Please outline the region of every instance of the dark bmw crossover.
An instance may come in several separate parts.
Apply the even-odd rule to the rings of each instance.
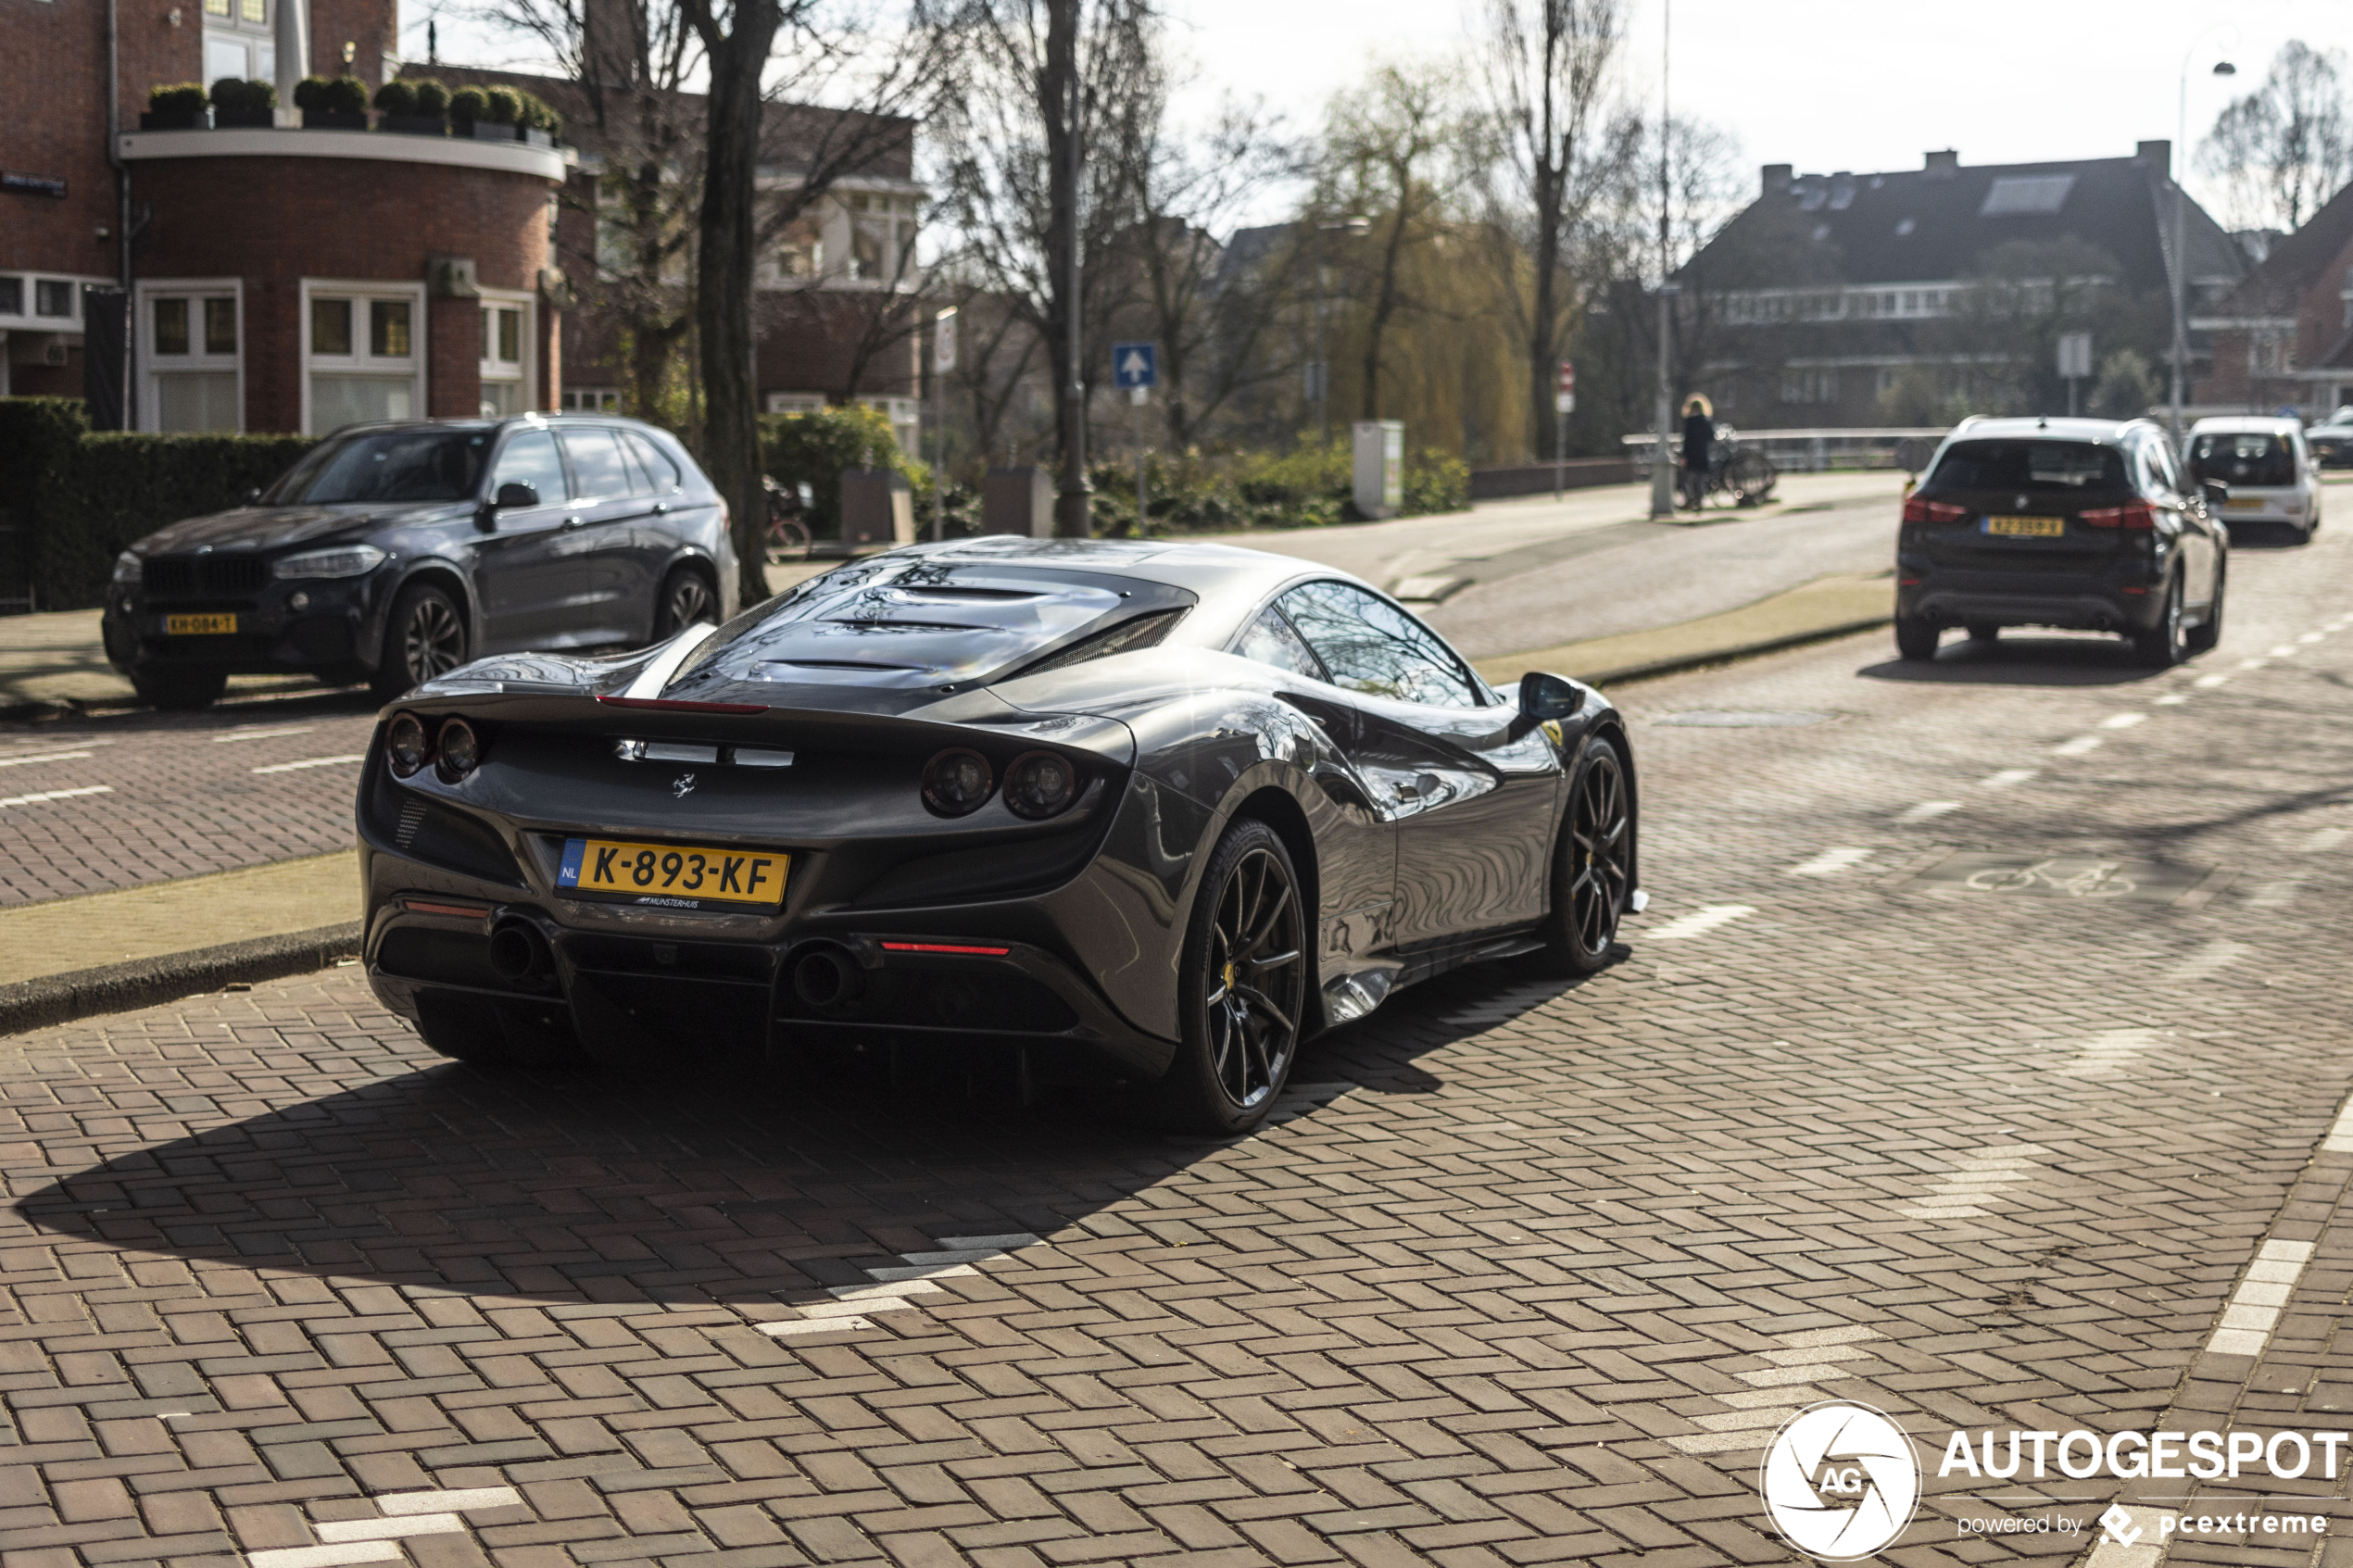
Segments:
[[[384,699],[487,652],[638,645],[728,610],[737,581],[723,503],[694,462],[669,433],[625,419],[530,415],[502,421],[439,420],[350,426],[325,440],[244,508],[180,521],[141,539],[117,559],[102,624],[107,657],[146,701],[166,708],[201,707],[218,697],[231,673],[314,673],[334,684],[369,681]]]
[[[1597,691],[1533,672],[1500,694],[1415,617],[1359,582],[1290,558],[1202,544],[994,538],[902,548],[835,569],[740,615],[626,657],[496,656],[429,682],[382,713],[357,804],[366,893],[365,961],[375,993],[444,1054],[480,1064],[556,1061],[578,1052],[607,1064],[661,1063],[718,1038],[768,1050],[948,1041],[1001,1054],[1027,1082],[1123,1080],[1178,1123],[1232,1131],[1265,1115],[1306,1033],[1367,1014],[1398,987],[1466,963],[1516,955],[1570,976],[1607,962],[1621,914],[1638,909],[1635,769],[1623,719]]]
[[[2220,516],[2227,487],[2187,479],[2163,431],[2151,420],[1971,419],[1949,433],[1919,486],[1905,500],[1897,551],[1895,636],[1903,659],[1933,659],[1944,629],[1961,626],[1973,641],[1993,643],[2004,626],[2031,625],[2111,632],[2128,637],[2142,663],[2163,668],[2213,646],[2221,633],[2229,540]]]

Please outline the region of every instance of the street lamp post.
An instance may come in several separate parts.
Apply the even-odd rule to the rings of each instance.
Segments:
[[[2182,180],[2169,169],[2172,182],[2172,256],[2171,281],[2172,329],[2171,361],[2171,433],[2177,446],[2183,438],[2187,348],[2185,310],[2188,259],[2186,254],[2186,202]],[[2199,47],[2196,43],[2184,57],[2179,80],[2175,159],[2185,165],[2187,158],[2186,120],[2186,94],[2191,64]],[[2235,65],[2225,59],[2213,65],[2211,74],[2219,78],[2235,75]]]
[[[1328,364],[1326,353],[1326,305],[1324,234],[1341,232],[1358,237],[1367,232],[1369,221],[1365,216],[1353,216],[1317,223],[1315,266],[1316,296],[1314,325],[1315,349],[1313,392],[1317,408],[1319,445],[1328,444]]]
[[[1670,280],[1671,263],[1668,82],[1671,51],[1670,0],[1662,0],[1662,60],[1659,167],[1661,198],[1659,241],[1662,271],[1657,311],[1657,370],[1650,516],[1656,519],[1674,515],[1673,477],[1671,473],[1668,426],[1673,414],[1669,344],[1672,296],[1677,291]]]

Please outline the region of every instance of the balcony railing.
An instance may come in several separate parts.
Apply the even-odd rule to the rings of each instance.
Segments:
[[[1839,470],[1906,468],[1906,458],[1922,465],[1948,432],[1948,427],[1910,427],[1743,430],[1719,424],[1719,438],[1736,440],[1743,449],[1762,451],[1780,471],[1818,472]],[[1639,473],[1646,477],[1657,438],[1654,433],[1623,435],[1622,443]],[[1668,446],[1679,462],[1680,458],[1680,432],[1670,433]]]

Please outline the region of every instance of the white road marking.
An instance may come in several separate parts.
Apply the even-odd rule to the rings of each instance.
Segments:
[[[2315,831],[2298,847],[2303,853],[2320,853],[2334,849],[2345,842],[2353,834],[2340,827],[2326,827]]]
[[[2227,673],[2208,673],[2197,676],[2192,683],[2192,686],[2202,689],[2212,689],[2225,684],[2231,678]]]
[[[113,792],[112,787],[101,785],[37,793],[20,796],[0,797],[0,809],[92,796]]]
[[[815,1319],[784,1320],[759,1323],[756,1328],[765,1336],[781,1338],[825,1333],[844,1332],[872,1329],[875,1325],[863,1316]]]
[[[2173,706],[2185,704],[2189,699],[2185,694],[2178,693],[2171,693],[2153,698],[2153,706]]]
[[[1849,1375],[1844,1364],[1874,1357],[1862,1342],[1883,1337],[1871,1328],[1853,1324],[1785,1336],[1785,1348],[1762,1353],[1768,1366],[1734,1374],[1752,1387],[1715,1396],[1729,1410],[1692,1417],[1705,1431],[1668,1436],[1667,1443],[1685,1454],[1696,1455],[1760,1449],[1793,1409],[1814,1402],[1818,1396],[1809,1391],[1817,1382]]]
[[[2133,727],[2145,721],[2147,717],[2145,713],[2134,711],[2118,713],[2101,721],[2099,728],[2106,730],[2121,730]]]
[[[2349,1098],[2322,1140],[2321,1147],[2321,1152],[2337,1154],[2353,1154],[2353,1098]]]
[[[1717,905],[1703,907],[1645,935],[1652,940],[1682,940],[1703,935],[1720,926],[1755,912],[1754,907],[1743,905]]]
[[[252,1551],[245,1557],[250,1568],[333,1568],[337,1565],[370,1562],[405,1561],[405,1552],[396,1541],[360,1541],[311,1547]]]
[[[86,759],[94,754],[85,749],[45,753],[24,756],[0,757],[0,768],[69,759]]]
[[[1786,874],[1811,877],[1830,877],[1868,859],[1872,851],[1867,848],[1835,847],[1824,851],[1808,860],[1790,869]]]
[[[2299,879],[2291,878],[2264,884],[2256,888],[2247,900],[2251,907],[2282,908],[2291,903],[2302,885]]]
[[[2078,735],[2054,748],[2054,753],[2060,756],[2070,757],[2082,756],[2103,745],[2103,737],[2095,734]]]
[[[1042,1237],[1031,1233],[1006,1233],[997,1235],[939,1237],[937,1244],[941,1249],[953,1250],[982,1248],[1007,1251],[1042,1244]],[[1336,1089],[1345,1085],[1333,1085]]]
[[[413,1536],[464,1532],[465,1523],[453,1512],[385,1518],[320,1522],[312,1527],[322,1542],[334,1543],[365,1540],[392,1540]]]
[[[1950,800],[1931,800],[1917,804],[1897,814],[1894,820],[1899,822],[1911,823],[1925,822],[1949,813],[1959,809],[1961,802]]]
[[[219,744],[289,736],[311,733],[315,726],[303,725],[268,728],[236,729],[212,737],[213,744]]]
[[[459,1512],[499,1507],[519,1506],[524,1501],[517,1489],[506,1486],[383,1495],[373,1499],[381,1512],[388,1515],[409,1515],[446,1512]]]
[[[2163,978],[2174,984],[2191,984],[2205,980],[2241,960],[2254,950],[2247,945],[2224,939],[2216,939],[2172,967]]]
[[[2244,671],[2260,670],[2268,667],[2268,659],[2247,659],[2240,661],[2238,669]]]
[[[2039,769],[2005,769],[1997,771],[1980,781],[1978,788],[2006,788],[2029,782],[2038,776]]]
[[[2124,1532],[2134,1544],[2128,1546],[2102,1532],[2085,1568],[2157,1568],[2166,1550],[2159,1531],[2163,1510],[2148,1507],[2129,1507],[2112,1503],[2109,1510],[2125,1515]],[[2099,1519],[2106,1520],[2106,1511]]]
[[[1982,1147],[1953,1160],[1950,1173],[1914,1201],[1895,1212],[1902,1218],[1931,1220],[1972,1218],[1985,1213],[1988,1207],[2033,1176],[2042,1167],[2036,1159],[2050,1152],[2044,1145],[2009,1144]]]
[[[978,1274],[974,1263],[1005,1258],[1018,1248],[1044,1244],[1037,1234],[1023,1232],[984,1236],[938,1237],[934,1250],[901,1254],[898,1264],[867,1269],[865,1273],[877,1284],[828,1286],[831,1300],[797,1303],[798,1317],[753,1324],[759,1333],[779,1338],[875,1328],[867,1313],[924,1311],[922,1303],[907,1299],[911,1296],[950,1296],[937,1279]]]
[[[2297,639],[2298,643],[2306,645],[2316,644],[2323,640],[2327,633],[2323,632],[2311,632],[2300,635]]]
[[[946,1289],[930,1278],[920,1277],[902,1281],[860,1286],[841,1286],[829,1287],[829,1293],[841,1301],[862,1304],[866,1310],[887,1310],[887,1302],[906,1306],[903,1297],[925,1294],[947,1295]]]
[[[270,774],[328,766],[359,763],[365,759],[362,754],[313,759],[274,765],[256,767],[249,771],[255,774]]]
[[[2260,1355],[2314,1249],[2313,1242],[2267,1239],[2234,1292],[2205,1349],[2211,1353]]]
[[[2267,658],[2277,659],[2295,657],[2299,650],[2296,646],[2284,644],[2275,646],[2269,651]]]
[[[2111,1076],[2130,1067],[2140,1055],[2158,1044],[2159,1032],[2145,1028],[2131,1028],[2106,1032],[2085,1038],[2070,1064],[2059,1072],[2058,1076],[2072,1078],[2102,1078]]]
[[[865,1271],[874,1279],[887,1283],[902,1282],[923,1282],[939,1278],[967,1276],[977,1277],[979,1271],[969,1263],[946,1265],[891,1266],[869,1269]]]

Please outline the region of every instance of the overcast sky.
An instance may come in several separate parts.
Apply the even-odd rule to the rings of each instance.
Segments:
[[[1888,4],[1886,0],[1671,0],[1673,107],[1730,132],[1747,166],[1789,161],[1802,173],[1915,169],[1927,148],[1956,147],[1966,164],[2130,155],[2138,140],[2175,137],[2178,79],[2190,54],[2189,124],[2194,146],[2231,94],[2251,89],[2283,43],[2296,37],[2322,49],[2353,45],[2353,0],[2242,0],[2236,5],[2146,0],[2130,6],[2074,0],[1970,0],[1965,5]],[[1210,96],[1221,86],[1265,97],[1312,126],[1329,94],[1357,80],[1374,58],[1411,62],[1466,50],[1483,0],[1165,0]],[[1660,0],[1632,0],[1622,89],[1652,113],[1659,101]],[[422,56],[426,0],[403,0],[404,47]],[[497,51],[446,23],[443,54],[452,60]],[[2240,67],[2235,80],[2214,81],[2209,67],[2222,57]]]

